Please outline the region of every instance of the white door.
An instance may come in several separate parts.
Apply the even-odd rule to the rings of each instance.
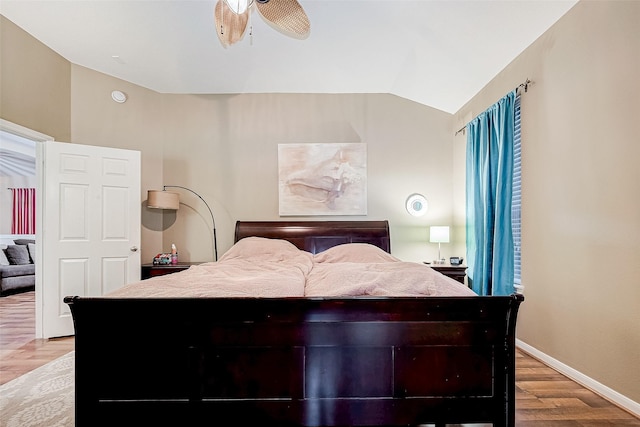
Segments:
[[[140,152],[129,150],[48,141],[39,144],[40,178],[39,217],[37,234],[41,244],[41,250],[36,253],[43,259],[37,264],[36,283],[42,297],[40,302],[41,316],[36,316],[36,336],[44,338],[73,335],[74,331],[69,307],[63,302],[64,296],[100,296],[140,279],[140,189]]]

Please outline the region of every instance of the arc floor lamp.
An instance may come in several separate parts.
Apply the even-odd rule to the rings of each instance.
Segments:
[[[214,261],[218,260],[217,240],[215,220],[213,213],[210,207],[203,197],[193,190],[186,187],[174,185],[164,185],[162,191],[156,190],[148,190],[147,207],[155,209],[159,209],[178,210],[180,203],[179,193],[176,192],[166,191],[167,188],[179,188],[190,192],[199,198],[205,205],[209,211],[212,220],[213,234]]]

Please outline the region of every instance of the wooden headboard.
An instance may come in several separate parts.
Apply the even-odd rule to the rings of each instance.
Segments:
[[[298,248],[315,254],[337,245],[347,243],[367,243],[372,244],[390,253],[390,238],[388,220],[382,221],[266,221],[262,222],[246,221],[237,221],[235,231],[235,243],[243,238],[252,236],[287,240],[292,243]]]

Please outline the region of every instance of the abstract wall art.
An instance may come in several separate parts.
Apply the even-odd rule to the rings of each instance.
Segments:
[[[302,144],[278,144],[279,195],[279,216],[336,215],[367,215],[367,198],[366,143],[304,143]]]

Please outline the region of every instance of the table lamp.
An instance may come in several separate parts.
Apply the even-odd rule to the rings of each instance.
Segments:
[[[441,243],[447,243],[450,241],[449,232],[449,226],[430,226],[430,243],[438,243],[438,256],[437,263],[444,263],[444,259],[441,256]]]

